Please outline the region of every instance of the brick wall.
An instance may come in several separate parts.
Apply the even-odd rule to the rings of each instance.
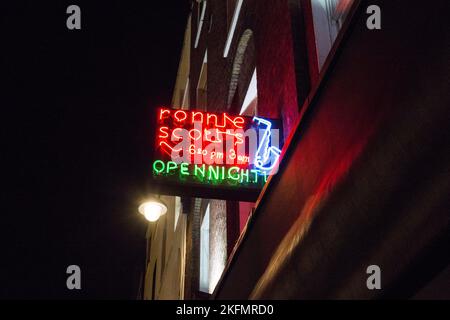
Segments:
[[[224,50],[234,9],[229,7],[239,1],[208,0],[202,28],[197,48],[195,44],[198,30],[197,25],[200,4],[194,2],[192,12],[190,70],[189,81],[190,105],[196,109],[197,87],[205,55],[207,51],[207,111],[228,111],[236,114],[241,107],[255,67],[257,71],[258,97],[258,114],[265,117],[282,118],[283,134],[286,138],[293,128],[299,117],[299,110],[309,89],[309,73],[304,36],[297,31],[293,34],[293,26],[302,26],[300,1],[280,0],[244,0],[228,55],[224,58]],[[198,249],[200,229],[198,217],[192,215],[188,218],[187,241],[187,269],[192,275],[186,275],[186,284],[191,283],[190,292],[194,292],[198,282],[198,269],[194,269],[199,265]],[[226,234],[228,244],[225,252],[230,253],[239,234],[239,205],[230,203],[230,207],[225,212],[224,218],[228,227]]]

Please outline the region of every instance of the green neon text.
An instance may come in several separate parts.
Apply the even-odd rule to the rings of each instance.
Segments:
[[[190,180],[194,182],[203,182],[215,184],[226,182],[231,185],[237,185],[260,184],[267,181],[267,174],[261,174],[258,170],[241,168],[237,166],[227,167],[219,165],[210,165],[202,164],[202,165],[183,163],[178,164],[172,161],[167,161],[157,160],[153,162],[153,174],[156,176],[178,176],[182,181]]]

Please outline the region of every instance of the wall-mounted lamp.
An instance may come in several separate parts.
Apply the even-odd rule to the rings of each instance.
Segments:
[[[163,215],[167,212],[167,207],[165,203],[159,198],[151,198],[151,199],[141,204],[138,209],[139,213],[143,214],[148,221],[152,222],[156,221]]]

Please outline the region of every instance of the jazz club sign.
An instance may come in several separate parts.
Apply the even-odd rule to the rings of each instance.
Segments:
[[[154,148],[155,152],[152,162],[152,173],[153,183],[159,187],[163,193],[175,195],[184,195],[213,198],[254,201],[270,175],[276,174],[281,151],[280,122],[272,119],[228,114],[166,108],[157,108],[154,119],[156,131],[154,139],[155,143]]]

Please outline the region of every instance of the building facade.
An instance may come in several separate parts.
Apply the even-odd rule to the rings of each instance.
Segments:
[[[148,234],[148,260],[144,285],[144,299],[274,299],[423,297],[426,286],[435,286],[433,279],[448,279],[449,182],[448,139],[449,100],[448,81],[449,32],[445,31],[444,0],[424,9],[411,1],[406,14],[404,5],[394,1],[328,0],[206,0],[192,2],[192,11],[188,20],[172,104],[174,108],[203,110],[281,119],[284,141],[279,172],[271,177],[256,202],[164,196],[169,212],[155,224],[150,224]],[[367,290],[367,268],[372,265],[379,266],[383,273],[383,290]],[[410,25],[410,16],[421,16],[421,24]],[[381,30],[377,26],[377,11],[381,10]]]

